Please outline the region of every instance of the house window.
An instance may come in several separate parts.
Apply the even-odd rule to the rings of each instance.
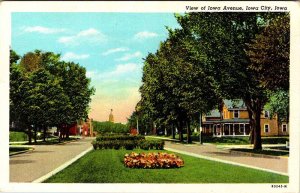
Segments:
[[[239,127],[239,131],[240,133],[244,132],[244,124],[240,124]]]
[[[265,118],[269,118],[270,116],[270,115],[269,111],[264,111],[264,116]]]
[[[239,111],[238,110],[234,110],[234,118],[239,118]]]
[[[265,124],[264,127],[264,131],[265,133],[269,133],[270,131],[269,124]]]
[[[282,132],[287,132],[287,124],[282,124]]]

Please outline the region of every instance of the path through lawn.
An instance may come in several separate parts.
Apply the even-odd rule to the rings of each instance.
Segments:
[[[288,177],[280,175],[242,167],[206,160],[184,155],[178,154],[180,157],[184,159],[185,164],[184,168],[163,169],[134,169],[126,168],[123,163],[124,154],[132,152],[133,151],[119,150],[97,150],[91,152],[64,170],[46,181],[48,183],[288,183]],[[133,150],[136,152],[140,152],[140,150]]]

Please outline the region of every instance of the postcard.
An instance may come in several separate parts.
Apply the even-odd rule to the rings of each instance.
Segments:
[[[0,4],[1,56],[1,122],[0,145],[1,163],[0,190],[4,192],[203,192],[276,192],[280,193],[299,192],[299,102],[299,87],[300,3],[292,1],[269,2],[231,1],[91,1],[23,1],[15,2],[5,1]]]

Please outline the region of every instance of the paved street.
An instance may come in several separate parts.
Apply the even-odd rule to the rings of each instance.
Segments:
[[[275,158],[267,157],[254,157],[247,155],[238,154],[230,153],[230,151],[225,149],[220,149],[215,146],[216,145],[208,144],[201,145],[197,144],[186,144],[184,145],[179,143],[167,141],[165,147],[196,154],[213,158],[229,161],[233,162],[247,165],[275,171],[284,173],[288,173],[288,158],[279,157]]]
[[[82,152],[91,147],[91,142],[94,138],[85,138],[76,141],[64,144],[56,145],[38,145],[34,146],[35,150],[31,152],[16,155],[10,157],[10,182],[31,182],[50,172],[66,162],[70,160]]]
[[[59,145],[36,145],[34,151],[22,154],[15,155],[10,157],[10,182],[31,182],[47,174],[84,151],[91,147],[91,142],[94,138],[85,138],[77,141]],[[200,145],[198,144],[182,144],[175,142],[166,141],[166,146],[164,147],[186,152],[217,159],[224,160],[236,163],[252,166],[284,173],[288,173],[288,158],[276,157],[278,158],[262,157],[252,157],[248,155],[235,154],[231,153],[226,149],[218,149],[215,145],[209,144]]]

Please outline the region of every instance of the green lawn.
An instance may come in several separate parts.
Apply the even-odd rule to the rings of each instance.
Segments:
[[[11,131],[9,134],[9,141],[12,142],[23,141],[27,141],[28,139],[27,133],[26,135],[24,132],[19,132]]]
[[[121,150],[97,150],[89,153],[62,171],[45,181],[47,183],[288,183],[288,177],[267,172],[216,162],[184,155],[178,154],[185,161],[185,166],[181,168],[167,169],[134,169],[126,168],[123,163],[124,154],[132,152],[133,151]],[[136,152],[141,152],[141,150],[133,150]]]

